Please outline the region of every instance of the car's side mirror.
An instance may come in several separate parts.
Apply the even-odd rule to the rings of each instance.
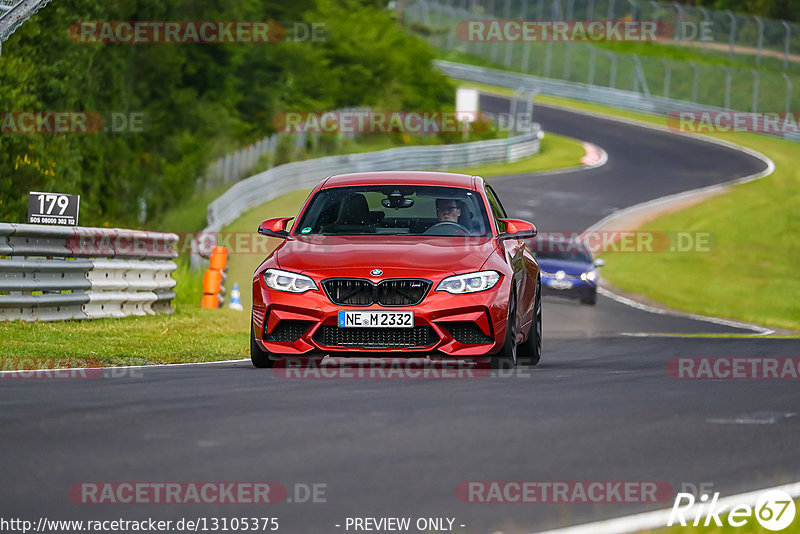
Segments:
[[[506,227],[506,231],[500,234],[499,238],[502,240],[509,239],[527,239],[535,237],[538,232],[534,224],[523,220],[513,219],[497,219],[501,222],[505,223]]]
[[[598,258],[594,260],[594,265],[597,267],[601,267],[605,265],[606,261],[600,258]]]
[[[266,220],[261,223],[258,229],[258,233],[261,235],[283,239],[290,239],[289,234],[286,230],[287,223],[295,217],[280,217]]]

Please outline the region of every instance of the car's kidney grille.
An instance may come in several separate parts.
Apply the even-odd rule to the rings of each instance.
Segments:
[[[410,347],[428,347],[438,342],[438,337],[431,327],[426,325],[409,328],[344,328],[333,325],[323,325],[315,336],[315,340],[322,345],[328,347],[364,347],[387,348]]]
[[[410,306],[418,304],[422,301],[431,285],[431,281],[420,279],[397,279],[385,280],[379,283],[375,284],[368,280],[360,279],[331,279],[323,282],[323,286],[328,296],[333,303],[341,305],[358,306],[366,306],[376,303],[386,306]]]

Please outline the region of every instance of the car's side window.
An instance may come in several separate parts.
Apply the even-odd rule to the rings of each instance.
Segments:
[[[501,233],[506,231],[506,224],[498,220],[499,218],[507,218],[506,213],[493,189],[486,183],[486,190],[492,214],[497,224],[498,228]]]

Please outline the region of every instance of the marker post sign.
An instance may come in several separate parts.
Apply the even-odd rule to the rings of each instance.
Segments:
[[[471,88],[458,87],[456,93],[456,113],[459,121],[463,123],[463,138],[465,141],[468,139],[469,123],[476,121],[478,117],[479,105],[479,90]]]
[[[78,226],[78,221],[79,211],[80,195],[73,195],[57,193],[29,192],[28,217],[28,224],[37,224],[61,226]]]

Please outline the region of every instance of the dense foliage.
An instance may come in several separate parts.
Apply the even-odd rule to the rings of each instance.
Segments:
[[[783,19],[796,21],[800,21],[800,0],[695,0],[697,1],[685,2],[691,5],[699,5],[710,8],[719,9],[727,9],[734,12],[751,14],[774,19]]]
[[[144,113],[146,128],[138,133],[54,134],[0,133],[0,221],[20,222],[25,219],[28,191],[51,191],[81,194],[81,225],[135,225],[144,205],[148,220],[158,216],[176,200],[190,194],[196,178],[213,158],[273,131],[272,118],[279,111],[290,109],[332,109],[363,104],[380,109],[438,109],[445,103],[452,105],[452,92],[447,81],[431,67],[432,54],[425,44],[399,29],[390,12],[368,0],[299,0],[276,2],[253,0],[122,0],[114,3],[90,0],[60,0],[47,6],[22,26],[4,45],[0,60],[0,110],[85,110]],[[282,21],[291,31],[294,22],[323,23],[323,42],[288,40],[276,43],[176,44],[111,44],[74,42],[68,34],[68,26],[77,21],[236,21]]]

